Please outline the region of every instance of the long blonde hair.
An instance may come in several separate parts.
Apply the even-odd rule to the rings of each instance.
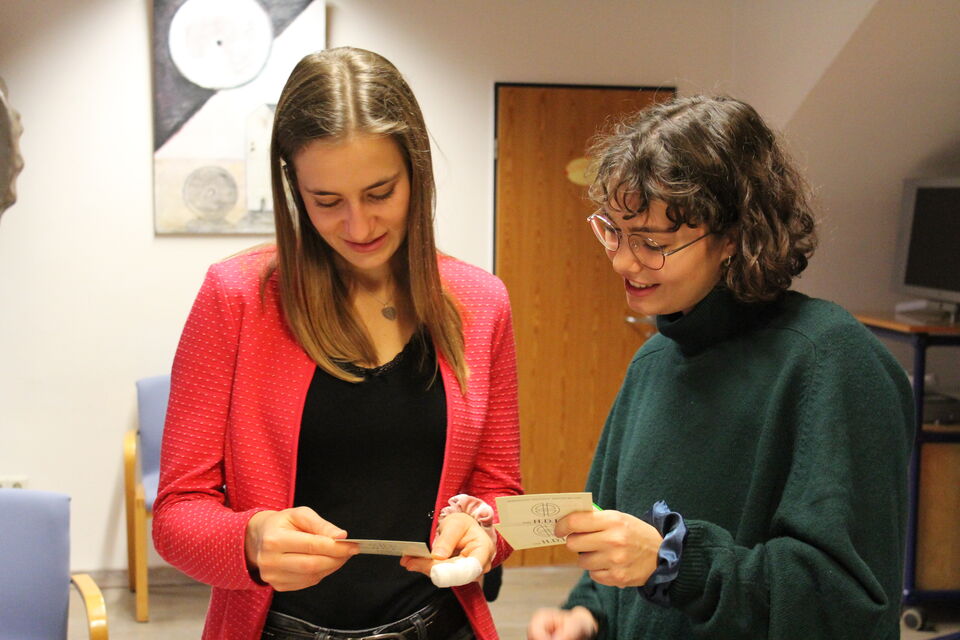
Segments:
[[[265,274],[266,279],[279,270],[280,301],[286,323],[301,346],[321,369],[340,379],[356,382],[362,379],[343,370],[336,362],[377,362],[371,339],[349,303],[349,283],[334,264],[334,252],[313,227],[299,194],[291,161],[295,155],[314,139],[342,140],[355,133],[388,136],[397,143],[408,169],[411,190],[405,238],[390,265],[398,288],[410,301],[416,322],[427,329],[441,355],[450,363],[462,391],[466,389],[467,372],[461,316],[451,296],[441,286],[433,228],[435,191],[429,138],[418,102],[401,74],[388,60],[370,51],[344,47],[308,54],[295,66],[278,100],[273,125],[270,155],[278,257]]]

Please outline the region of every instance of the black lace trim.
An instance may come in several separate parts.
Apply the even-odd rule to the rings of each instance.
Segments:
[[[362,377],[375,377],[383,375],[391,371],[396,368],[416,350],[419,350],[420,341],[426,341],[425,331],[422,329],[415,332],[400,352],[390,361],[379,366],[370,368],[360,366],[353,362],[335,361],[338,367],[350,374]]]

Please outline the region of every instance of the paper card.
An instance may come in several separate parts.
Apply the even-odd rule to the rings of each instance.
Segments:
[[[431,554],[425,543],[421,542],[389,540],[363,539],[338,539],[337,542],[350,542],[358,544],[360,548],[360,553],[364,554],[385,555],[399,556],[406,555],[419,557],[430,558]]]
[[[565,539],[554,537],[554,529],[557,521],[570,513],[593,510],[592,494],[588,492],[571,493],[532,494],[500,497],[496,499],[500,522],[495,525],[496,530],[509,542],[514,549],[523,549],[563,544]]]

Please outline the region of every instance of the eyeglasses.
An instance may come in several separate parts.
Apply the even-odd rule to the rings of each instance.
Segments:
[[[666,257],[676,253],[688,247],[713,233],[709,232],[689,242],[673,249],[666,250],[654,240],[637,233],[627,234],[627,242],[632,254],[645,267],[652,270],[659,270],[663,268]],[[623,231],[617,227],[605,216],[599,212],[595,212],[586,219],[597,238],[606,250],[616,252],[619,248]]]

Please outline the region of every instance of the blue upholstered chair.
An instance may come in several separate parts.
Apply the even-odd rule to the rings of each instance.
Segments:
[[[66,640],[71,583],[79,590],[86,608],[90,639],[108,640],[108,627],[103,597],[95,582],[86,574],[70,574],[70,497],[62,493],[24,489],[0,489],[0,640]]]
[[[149,621],[148,582],[147,564],[148,546],[147,520],[151,515],[158,488],[160,449],[170,387],[169,373],[138,380],[136,384],[138,404],[138,426],[124,434],[124,467],[129,586],[136,596],[136,621],[143,622]]]

